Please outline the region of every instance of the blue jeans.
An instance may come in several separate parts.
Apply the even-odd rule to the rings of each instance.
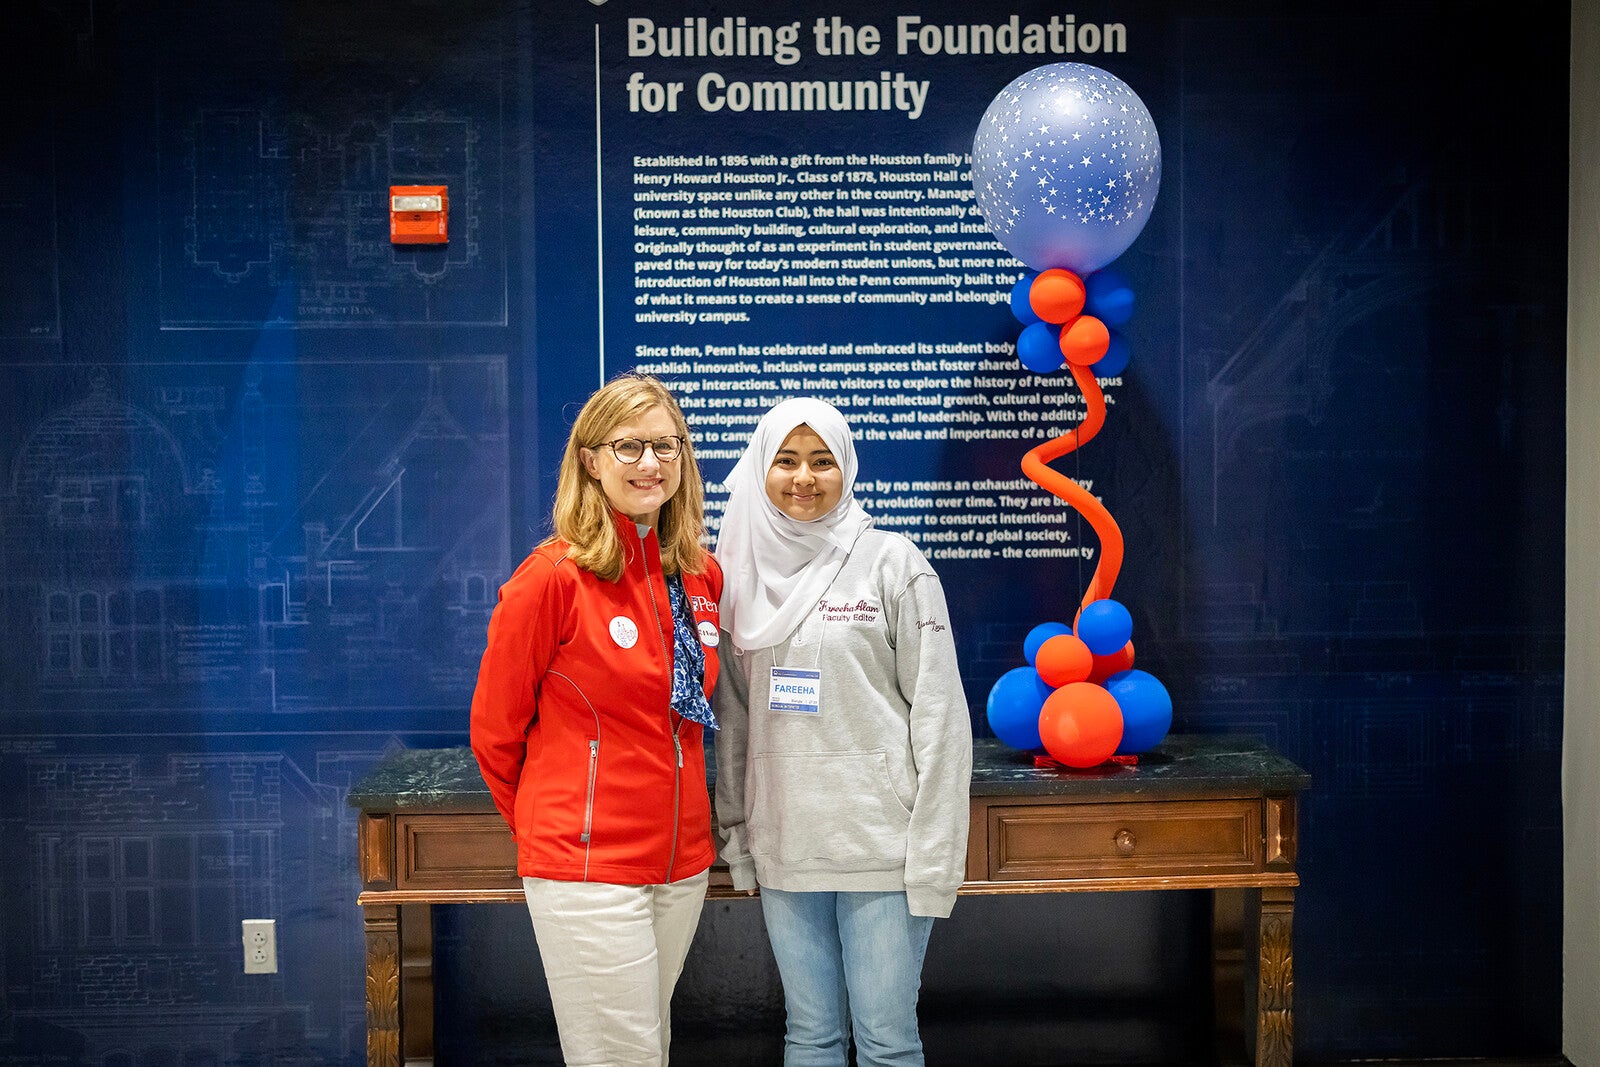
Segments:
[[[786,892],[763,887],[760,894],[766,926],[784,989],[787,1018],[784,1067],[843,1067],[847,1061],[850,1033],[854,1031],[858,1067],[921,1067],[924,1061],[916,1014],[921,972],[934,919],[910,914],[904,892]]]

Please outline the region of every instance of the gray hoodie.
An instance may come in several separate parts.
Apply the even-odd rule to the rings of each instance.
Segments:
[[[964,875],[969,814],[971,724],[959,674],[949,616],[939,579],[918,548],[898,533],[868,529],[813,612],[778,646],[736,652],[725,633],[714,705],[718,717],[716,811],[723,854],[738,890],[761,885],[785,891],[905,891],[912,914],[948,917]],[[769,706],[773,666],[820,671],[820,711],[774,711]]]

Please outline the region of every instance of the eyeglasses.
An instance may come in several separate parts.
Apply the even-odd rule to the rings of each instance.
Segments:
[[[625,464],[634,464],[640,461],[647,446],[658,461],[666,462],[676,459],[684,444],[683,438],[676,435],[669,435],[647,441],[636,438],[622,438],[592,446],[597,449],[605,446],[612,450],[617,460]]]

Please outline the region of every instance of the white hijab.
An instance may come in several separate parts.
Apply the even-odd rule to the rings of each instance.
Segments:
[[[760,419],[746,450],[724,483],[730,494],[720,525],[716,556],[725,576],[720,608],[722,625],[729,631],[738,650],[774,646],[790,635],[819,601],[839,571],[857,539],[873,522],[852,496],[858,464],[850,429],[842,414],[828,402],[802,396],[779,402]],[[843,487],[840,499],[826,515],[808,522],[784,514],[766,495],[766,473],[787,436],[801,424],[809,426],[831,450],[841,469]]]

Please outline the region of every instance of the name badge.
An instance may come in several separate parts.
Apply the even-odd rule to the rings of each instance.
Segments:
[[[771,668],[769,695],[769,706],[771,710],[779,712],[818,714],[820,710],[820,670],[814,669],[775,667]]]

